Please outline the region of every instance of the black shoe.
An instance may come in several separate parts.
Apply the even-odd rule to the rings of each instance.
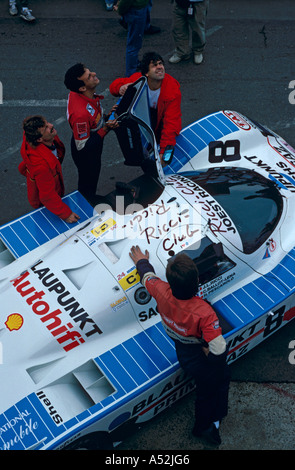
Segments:
[[[213,445],[219,445],[221,444],[221,440],[218,429],[216,427],[213,423],[209,426],[209,428],[203,431],[199,431],[194,428],[192,432],[194,436],[200,438],[204,439],[209,443]]]
[[[150,24],[149,28],[144,31],[144,34],[150,35],[159,33],[161,32],[161,28],[151,25]]]

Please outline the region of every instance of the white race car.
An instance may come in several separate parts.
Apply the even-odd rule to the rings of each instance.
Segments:
[[[47,449],[92,448],[109,449],[124,438],[127,432],[156,415],[194,388],[193,380],[180,370],[172,340],[164,332],[155,301],[142,286],[129,254],[132,245],[137,244],[150,252],[150,260],[158,275],[164,279],[167,260],[182,250],[194,259],[200,274],[200,295],[210,301],[217,313],[229,347],[228,362],[232,363],[292,319],[295,314],[295,231],[292,217],[295,211],[295,150],[276,134],[233,111],[220,111],[195,122],[183,130],[178,138],[171,163],[162,170],[154,135],[150,128],[146,79],[142,78],[134,84],[133,93],[120,103],[121,133],[118,137],[128,164],[144,163],[146,172],[128,185],[119,184],[95,212],[77,191],[64,199],[81,217],[79,225],[72,228],[42,208],[0,227],[0,381],[0,449]]]

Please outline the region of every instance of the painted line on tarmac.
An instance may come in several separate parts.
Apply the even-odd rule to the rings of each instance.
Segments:
[[[4,99],[2,105],[1,103],[1,108],[4,107],[40,107],[66,107],[67,103],[67,100],[63,99],[63,100],[50,99],[48,100],[7,100],[6,102]]]

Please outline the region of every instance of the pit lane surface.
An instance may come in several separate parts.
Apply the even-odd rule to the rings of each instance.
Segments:
[[[76,189],[77,174],[70,156],[69,144],[71,135],[66,119],[66,105],[67,91],[63,84],[64,71],[79,60],[95,71],[100,79],[99,92],[105,94],[104,107],[107,111],[115,102],[108,92],[108,86],[115,77],[124,75],[124,62],[126,33],[118,23],[118,16],[113,12],[106,12],[103,0],[31,0],[30,5],[37,20],[35,24],[27,24],[18,17],[9,17],[6,2],[1,3],[0,53],[1,63],[0,80],[3,86],[3,102],[0,106],[1,139],[0,146],[0,180],[1,198],[0,225],[31,210],[26,197],[26,189],[23,177],[18,174],[17,166],[20,161],[19,150],[22,134],[21,126],[23,118],[31,114],[44,114],[49,121],[54,123],[67,148],[67,155],[63,168],[67,193]],[[295,6],[293,0],[272,1],[260,0],[255,2],[227,0],[212,0],[207,23],[208,39],[204,63],[196,67],[191,61],[170,66],[168,59],[174,48],[171,33],[171,4],[166,0],[154,0],[151,23],[162,28],[161,34],[145,37],[143,51],[154,50],[160,52],[166,61],[166,71],[179,80],[182,91],[183,126],[212,112],[222,109],[233,109],[253,118],[277,132],[295,148],[294,126],[295,122],[294,113],[295,105],[291,103],[289,83],[295,79],[294,62],[294,38]],[[277,333],[260,346],[231,366],[232,378],[229,415],[221,425],[222,449],[294,449],[293,424],[295,398],[294,367],[289,361],[289,344],[295,337],[295,321]],[[184,450],[203,449],[204,445],[191,436],[193,417],[193,395],[189,395],[160,415],[120,445],[118,449]],[[130,169],[122,164],[122,157],[114,135],[109,134],[105,140],[102,169],[98,193],[105,194],[113,189],[116,180],[129,181]]]

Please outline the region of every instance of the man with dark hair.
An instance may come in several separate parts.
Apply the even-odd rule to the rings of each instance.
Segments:
[[[78,221],[80,217],[71,210],[62,200],[64,193],[64,185],[61,166],[65,153],[65,148],[58,136],[56,130],[52,124],[46,121],[47,120],[42,116],[37,115],[26,118],[23,123],[24,134],[21,149],[21,155],[23,160],[18,166],[20,173],[26,176],[28,197],[30,203],[32,207],[37,208],[43,205],[50,211],[68,223],[74,223]]]
[[[133,246],[129,255],[135,264],[143,285],[157,302],[157,306],[165,331],[174,341],[178,360],[183,370],[193,377],[196,383],[195,422],[193,433],[196,437],[204,438],[214,445],[219,445],[221,441],[218,429],[221,419],[227,415],[228,405],[229,375],[229,369],[226,363],[227,348],[216,313],[208,303],[196,295],[198,291],[198,271],[192,259],[183,253],[178,254],[167,263],[166,274],[168,283],[163,281],[155,274],[153,266],[149,262],[149,254],[147,250],[143,253],[138,246]]]
[[[143,76],[147,77],[149,100],[151,115],[152,127],[155,134],[156,140],[160,148],[160,157],[162,156],[167,146],[174,146],[176,142],[176,136],[180,133],[182,125],[181,120],[181,97],[180,86],[177,80],[165,72],[164,62],[161,56],[155,52],[149,52],[143,55],[140,67],[140,72],[133,73],[130,77],[118,78],[112,82],[109,88],[112,95],[117,96],[123,96],[128,86]]]
[[[187,255],[183,254],[178,254],[177,258],[171,258],[168,262],[166,270],[166,274],[167,280],[170,286],[173,296],[181,300],[189,299],[197,295],[198,291],[199,278],[198,274],[198,270],[193,262]]]
[[[103,146],[103,140],[108,131],[119,126],[115,120],[107,121],[108,117],[104,116],[102,107],[100,101],[104,97],[95,93],[96,88],[100,81],[97,77],[95,72],[92,72],[81,63],[78,63],[68,69],[65,75],[64,84],[70,91],[68,99],[67,112],[67,117],[71,128],[73,132],[71,143],[71,151],[74,162],[78,170],[78,189],[85,198],[94,206],[100,201],[100,197],[96,194],[96,190],[101,168],[101,157]]]

